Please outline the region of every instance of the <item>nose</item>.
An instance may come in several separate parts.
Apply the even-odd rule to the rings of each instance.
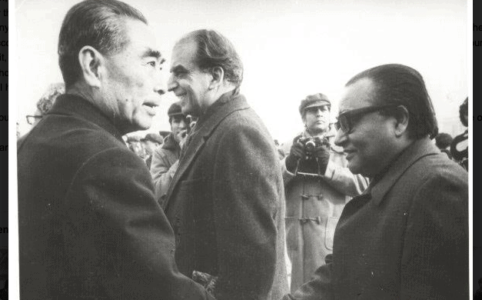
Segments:
[[[163,74],[160,70],[156,79],[156,81],[155,79],[156,84],[154,89],[156,93],[157,93],[160,95],[164,95],[166,92],[166,86]]]
[[[335,139],[334,141],[335,145],[339,146],[343,146],[346,143],[347,139],[347,134],[345,133],[340,129],[338,129],[336,133]]]
[[[183,119],[185,120],[181,120],[181,122],[179,124],[180,129],[182,129],[182,130],[187,128],[187,120]]]
[[[174,74],[171,74],[168,81],[167,86],[169,92],[171,92],[177,88],[178,86],[178,85],[173,75]]]

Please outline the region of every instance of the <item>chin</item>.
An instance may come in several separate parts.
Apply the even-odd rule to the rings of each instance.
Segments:
[[[361,172],[360,167],[356,164],[351,163],[353,162],[349,162],[347,166],[351,173],[356,174],[360,174]]]
[[[152,119],[150,120],[140,120],[133,125],[136,127],[138,128],[134,131],[142,130],[146,130],[150,128],[152,124]]]

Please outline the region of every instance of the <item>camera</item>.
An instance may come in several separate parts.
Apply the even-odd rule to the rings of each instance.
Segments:
[[[308,158],[312,156],[311,155],[316,148],[325,145],[325,146],[329,146],[330,145],[328,139],[324,137],[323,138],[317,137],[313,138],[311,137],[307,137],[303,138],[303,137],[299,139],[299,141],[303,146]]]
[[[330,147],[329,140],[325,137],[302,137],[297,140],[304,147],[305,157],[299,158],[296,166],[295,175],[311,176],[315,176],[320,177],[321,175],[318,163],[318,158],[314,157],[314,153],[316,149],[322,146]]]

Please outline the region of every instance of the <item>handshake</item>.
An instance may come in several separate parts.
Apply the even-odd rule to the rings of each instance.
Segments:
[[[286,166],[288,170],[296,175],[309,175],[320,176],[324,174],[329,160],[330,152],[330,143],[325,137],[313,137],[315,138],[299,136],[293,140],[293,144],[290,150],[290,152],[286,159]]]

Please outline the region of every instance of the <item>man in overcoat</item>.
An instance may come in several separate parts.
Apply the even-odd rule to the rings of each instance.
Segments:
[[[330,128],[331,102],[325,94],[318,93],[307,97],[300,102],[299,112],[305,126],[305,130],[290,141],[284,144],[288,156],[281,163],[286,195],[286,216],[287,248],[292,267],[291,272],[291,291],[296,291],[300,286],[311,278],[316,269],[325,263],[325,257],[332,252],[334,231],[344,206],[353,196],[360,195],[368,185],[367,179],[360,175],[353,175],[348,168],[343,149],[333,144],[334,134]],[[313,150],[308,147],[308,142],[314,145]]]
[[[212,299],[204,288],[179,272],[174,261],[175,242],[172,228],[155,198],[152,180],[144,162],[126,147],[121,136],[132,131],[149,128],[164,90],[160,69],[163,59],[145,18],[139,11],[122,2],[114,0],[87,0],[74,5],[66,15],[60,33],[58,50],[60,67],[66,86],[66,94],[59,97],[52,108],[23,140],[18,149],[18,172],[20,264],[20,294],[22,299],[116,299]]]
[[[181,272],[188,276],[202,274],[215,278],[213,293],[218,300],[255,299],[279,299],[287,290],[287,282],[284,257],[284,207],[283,186],[278,157],[273,140],[262,122],[239,92],[243,74],[242,63],[232,44],[223,35],[211,30],[199,30],[187,34],[174,47],[168,87],[179,98],[183,113],[199,118],[182,149],[178,168],[168,191],[164,209],[176,233],[176,261]]]
[[[369,186],[363,194],[352,199],[345,207],[336,228],[333,253],[327,260],[327,264],[319,268],[312,279],[292,295],[287,295],[284,299],[358,299],[362,300],[385,299],[469,299],[468,248],[468,196],[467,175],[464,169],[452,161],[435,146],[430,139],[436,136],[438,130],[434,110],[422,76],[415,70],[407,66],[392,64],[379,66],[360,73],[348,82],[340,104],[335,143],[343,147],[347,155],[348,167],[354,174],[360,174],[373,178]]]

